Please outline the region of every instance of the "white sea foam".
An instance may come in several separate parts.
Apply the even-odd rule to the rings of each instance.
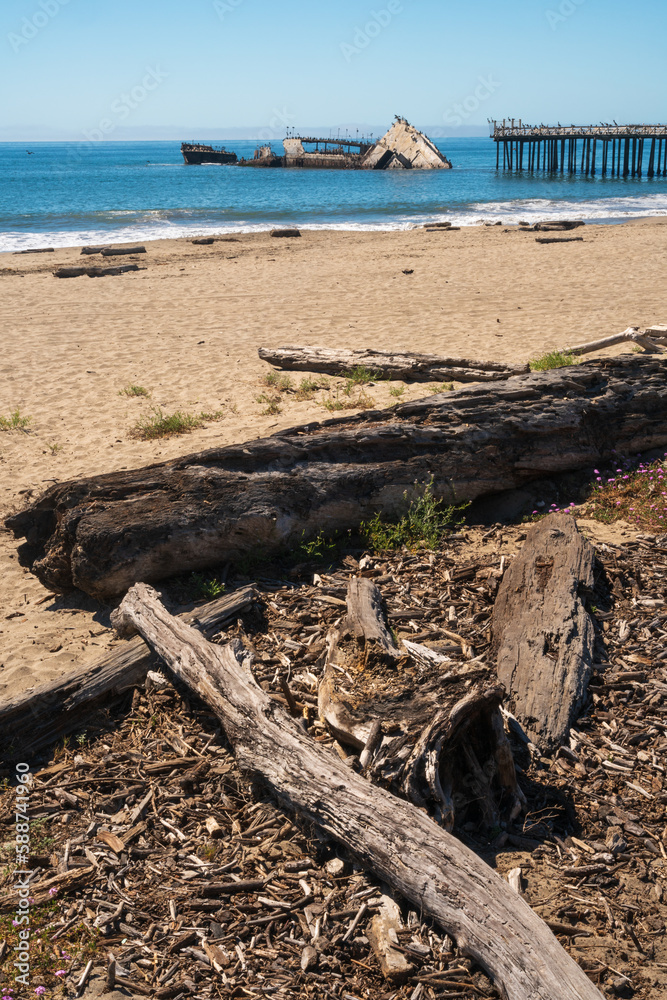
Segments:
[[[667,216],[667,194],[647,194],[633,197],[618,197],[577,201],[573,200],[525,199],[511,201],[479,202],[442,208],[437,212],[404,214],[373,219],[305,222],[267,217],[261,221],[234,220],[202,223],[201,219],[184,220],[188,210],[127,211],[123,209],[103,214],[111,225],[45,230],[39,232],[9,231],[0,234],[0,253],[47,247],[59,248],[114,243],[120,244],[156,239],[259,232],[294,223],[304,230],[361,231],[386,231],[405,230],[432,221],[450,221],[453,225],[468,226],[499,222],[514,223],[520,221],[533,222],[570,218],[599,223],[612,223],[635,218]],[[127,216],[127,225],[121,222]]]

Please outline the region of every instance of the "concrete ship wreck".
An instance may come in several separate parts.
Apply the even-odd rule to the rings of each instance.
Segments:
[[[378,141],[288,136],[283,140],[284,154],[275,153],[270,144],[258,146],[252,159],[237,159],[237,154],[220,147],[216,148],[199,143],[182,143],[181,150],[186,164],[213,163],[268,168],[371,169],[377,170],[398,169],[450,169],[453,165],[437,148],[432,141],[403,118],[396,116],[394,123]]]
[[[365,140],[329,139],[298,136],[289,136],[283,140],[284,154],[279,156],[269,145],[258,146],[253,159],[240,159],[238,165],[265,168],[366,169],[384,170],[389,169],[450,169],[453,165],[437,148],[432,141],[403,118],[396,116],[394,123],[386,133],[374,143]]]

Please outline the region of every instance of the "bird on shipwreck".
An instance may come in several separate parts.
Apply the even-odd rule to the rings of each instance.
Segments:
[[[284,155],[277,155],[268,144],[258,147],[253,158],[240,160],[238,165],[271,168],[282,167],[332,169],[360,169],[377,170],[400,169],[452,169],[452,163],[446,158],[429,138],[405,120],[397,115],[393,124],[381,138],[373,143],[366,140],[328,139],[299,136],[288,136],[283,141]]]

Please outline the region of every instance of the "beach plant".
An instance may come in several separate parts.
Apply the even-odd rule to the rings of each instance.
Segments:
[[[405,391],[405,385],[400,387],[393,387],[389,389],[389,393],[394,397],[398,398],[404,395]]]
[[[299,385],[295,391],[295,396],[298,401],[310,401],[314,396],[315,391],[322,388],[328,388],[329,384],[329,380],[315,380],[307,377],[302,379]]]
[[[581,363],[581,359],[570,352],[554,350],[530,361],[529,364],[531,371],[545,371],[567,366],[571,366]]]
[[[193,572],[187,579],[186,583],[191,600],[213,600],[225,593],[225,585],[214,573],[202,574]]]
[[[440,393],[453,391],[454,387],[452,382],[443,382],[443,383],[435,385],[429,387],[429,391],[433,394],[438,394]]]
[[[22,415],[18,408],[10,412],[8,417],[0,415],[0,431],[25,430],[30,423],[32,418]]]
[[[121,389],[118,394],[130,397],[147,397],[151,394],[145,387],[138,385],[130,384]]]
[[[222,419],[224,411],[194,414],[179,410],[171,414],[166,414],[160,407],[154,407],[149,414],[139,419],[132,431],[132,436],[145,440],[150,440],[189,432],[202,427],[206,422]]]
[[[265,404],[265,409],[261,410],[262,415],[276,415],[282,412],[280,404],[281,400],[278,394],[269,395],[265,394],[262,394],[257,397],[257,402],[261,404]]]
[[[345,391],[349,392],[350,388],[369,384],[373,382],[382,380],[385,378],[381,372],[364,366],[356,366],[345,373],[346,383],[347,383]]]
[[[310,540],[305,540],[305,531],[302,534],[302,540],[299,547],[299,552],[305,557],[312,560],[321,561],[333,557],[337,548],[337,543],[335,539],[325,536],[324,532],[319,532],[316,537]]]
[[[266,374],[262,379],[262,384],[279,392],[287,392],[293,389],[292,382],[289,376],[279,374],[275,372],[271,372]]]
[[[375,552],[397,549],[405,546],[410,549],[425,547],[431,549],[437,548],[444,534],[463,521],[462,515],[468,504],[457,505],[447,504],[435,497],[433,490],[433,478],[426,485],[421,493],[410,498],[407,490],[403,495],[405,512],[398,520],[392,521],[385,519],[378,511],[368,522],[361,522],[360,533],[371,550]]]
[[[640,528],[664,532],[667,521],[667,452],[662,459],[647,463],[639,458],[634,461],[622,459],[615,463],[613,468],[605,473],[599,470],[593,470],[596,477],[592,495],[584,506],[584,511],[587,516],[604,523],[611,523],[620,519],[630,522]]]

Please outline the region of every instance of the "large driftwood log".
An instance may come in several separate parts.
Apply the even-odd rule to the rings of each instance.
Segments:
[[[366,748],[365,772],[390,789],[398,791],[419,806],[426,806],[447,830],[468,821],[494,826],[503,818],[516,818],[525,800],[517,785],[514,763],[499,708],[504,694],[490,668],[478,662],[461,666],[427,648],[410,642],[398,647],[387,625],[380,590],[369,579],[351,578],[348,588],[346,618],[328,636],[328,652],[318,698],[320,715],[338,739],[360,751]]]
[[[413,904],[418,911],[435,919],[457,942],[487,970],[508,1000],[601,1000],[601,994],[558,942],[546,925],[510,887],[470,850],[439,827],[422,811],[366,781],[312,741],[254,681],[246,653],[239,642],[222,647],[210,644],[198,633],[169,615],[152,589],[140,583],[125,596],[116,620],[120,627],[137,629],[176,675],[209,704],[221,720],[242,769],[267,782],[282,803],[318,825],[326,833],[350,848],[362,863]]]
[[[584,606],[585,593],[593,587],[595,558],[593,547],[580,535],[572,516],[554,513],[541,521],[530,530],[520,553],[507,570],[500,586],[493,613],[493,646],[496,651],[498,680],[505,685],[511,710],[527,731],[534,743],[550,751],[562,743],[584,704],[592,668],[595,633],[592,621]]]
[[[82,721],[98,708],[108,708],[118,696],[143,682],[155,657],[141,637],[136,636],[104,654],[93,666],[86,666],[23,694],[0,703],[0,755],[7,757],[20,754],[29,757],[62,736],[79,728]],[[256,598],[252,587],[245,587],[180,616],[183,622],[196,626],[206,637],[212,637],[226,622],[246,610]]]
[[[513,375],[528,373],[528,364],[515,364],[474,360],[404,352],[384,352],[371,349],[334,349],[322,347],[285,346],[277,348],[258,348],[259,358],[282,370],[316,372],[344,376],[360,366],[373,371],[377,378],[399,380],[411,382],[434,382],[448,380],[464,382],[482,382],[503,380]]]
[[[158,580],[172,574],[211,566],[254,550],[266,554],[323,532],[354,527],[378,511],[387,516],[404,511],[404,494],[433,479],[434,495],[459,502],[513,488],[550,474],[589,467],[613,458],[613,449],[627,455],[667,445],[667,358],[633,356],[630,360],[606,359],[566,368],[520,376],[493,385],[469,387],[391,408],[296,427],[266,438],[206,451],[138,470],[124,471],[55,485],[23,511],[7,519],[6,525],[28,541],[18,552],[23,565],[29,565],[47,587],[61,591],[77,587],[101,599],[120,592],[139,580]]]

